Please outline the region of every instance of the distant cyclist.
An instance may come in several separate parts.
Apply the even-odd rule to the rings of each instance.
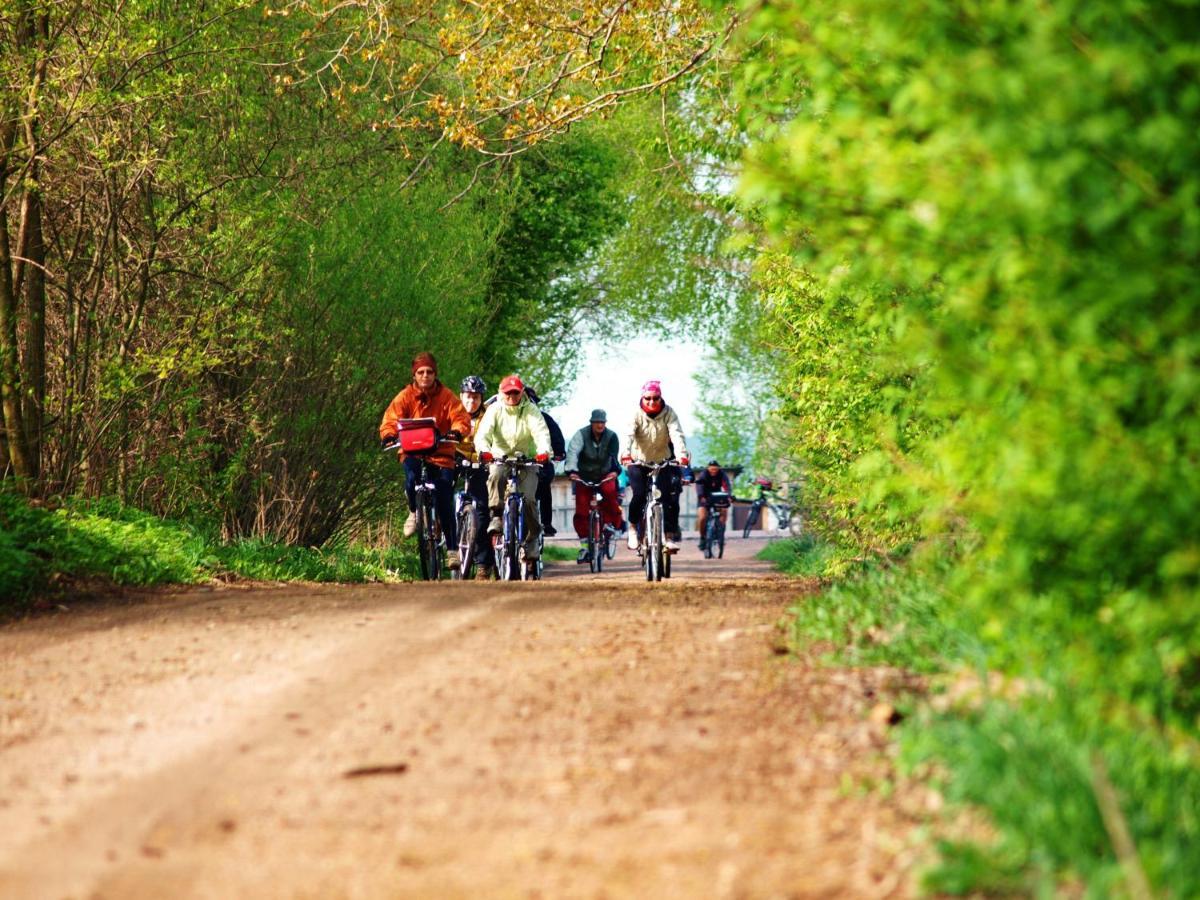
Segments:
[[[606,426],[607,417],[604,409],[594,409],[589,424],[575,432],[567,446],[565,466],[566,471],[573,481],[582,480],[598,484],[607,474],[620,473],[618,436]],[[615,478],[600,484],[601,501],[599,505],[603,523],[623,532],[626,528],[618,498],[618,484]],[[575,508],[573,523],[577,536],[586,543],[592,493],[593,489],[578,483],[574,484]]]
[[[621,462],[626,465],[631,493],[628,519],[638,527],[628,530],[628,547],[635,551],[639,544],[642,515],[648,498],[649,486],[643,465],[660,463],[676,457],[684,467],[691,461],[677,413],[663,401],[660,381],[652,380],[643,384],[638,411],[635,415],[622,453]],[[667,467],[659,472],[656,480],[663,497],[664,525],[664,548],[678,551],[681,538],[679,527],[679,496],[681,489],[679,470]]]
[[[539,409],[526,397],[521,379],[515,374],[504,378],[500,383],[499,401],[488,407],[475,431],[475,445],[483,462],[492,463],[494,458],[521,454],[542,463],[549,461],[551,449],[550,434]],[[518,487],[524,499],[528,528],[525,549],[527,559],[533,560],[539,557],[538,539],[542,531],[536,506],[537,470],[528,470],[521,473]],[[491,516],[488,528],[489,534],[500,534],[503,530],[502,518],[506,473],[503,465],[491,464],[488,476],[488,505]]]
[[[697,527],[700,538],[700,548],[702,552],[706,549],[705,528],[708,510],[705,500],[714,492],[726,492],[732,496],[732,489],[730,480],[717,460],[711,460],[703,471],[695,480],[698,505],[697,514]],[[716,510],[722,523],[727,522],[728,508],[721,508]]]
[[[487,393],[486,383],[479,375],[471,375],[462,380],[459,397],[471,420],[473,430],[459,441],[456,450],[466,461],[473,463],[478,462],[478,453],[475,447],[474,434],[487,406],[484,399]],[[468,469],[465,481],[467,492],[474,498],[478,515],[482,518],[488,511],[487,468]],[[492,554],[485,521],[479,521],[476,534],[475,549],[475,558],[478,562],[475,574],[476,580],[487,580],[491,576]]]
[[[397,441],[399,419],[433,418],[438,432],[454,439],[459,439],[471,431],[471,420],[460,399],[437,379],[437,362],[430,352],[420,352],[412,360],[412,382],[395,397],[384,412],[379,431],[384,447]],[[425,456],[435,472],[435,502],[439,521],[448,547],[457,547],[457,539],[454,515],[454,481],[455,449],[451,443],[438,446]],[[406,475],[406,496],[410,513],[403,526],[404,536],[412,536],[417,529],[415,483],[420,471],[420,459],[401,453]],[[448,551],[448,563],[452,568],[458,565],[457,549]]]

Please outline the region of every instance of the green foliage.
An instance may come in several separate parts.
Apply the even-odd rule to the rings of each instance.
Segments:
[[[1200,169],[1197,10],[1193,4],[1035,3],[966,6],[934,0],[903,5],[855,1],[762,6],[752,14],[742,92],[753,143],[741,189],[773,251],[758,265],[769,343],[786,358],[782,386],[824,535],[846,547],[882,553],[949,534],[958,548],[957,565],[931,573],[930,613],[980,643],[985,664],[1044,686],[1057,700],[1036,716],[1048,747],[1030,731],[1005,738],[974,722],[969,752],[942,747],[958,775],[980,754],[996,764],[963,797],[986,804],[1009,830],[1036,830],[1036,844],[1001,854],[1057,879],[1068,862],[1099,895],[1112,888],[1111,859],[1094,868],[1085,858],[1106,845],[1077,769],[1089,750],[1102,749],[1139,824],[1135,828],[1153,886],[1185,896],[1197,888],[1168,863],[1194,829],[1171,837],[1170,776],[1194,785],[1194,753],[1155,768],[1150,751],[1121,756],[1141,738],[1171,748],[1200,738],[1200,346]],[[1067,754],[1077,774],[1047,786],[1013,754],[990,753],[988,742],[1027,741],[1037,752]],[[843,616],[871,616],[840,594],[845,609],[818,633],[834,635]],[[1057,800],[1065,818],[1044,830],[1033,824]],[[870,604],[901,611],[888,584]],[[971,872],[970,854],[958,857],[960,875]]]

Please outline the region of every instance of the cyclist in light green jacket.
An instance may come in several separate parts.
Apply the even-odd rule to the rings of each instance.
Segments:
[[[540,463],[548,462],[551,451],[550,432],[538,407],[527,398],[520,377],[509,374],[499,385],[500,401],[491,405],[484,414],[475,431],[475,445],[483,462],[491,463],[488,478],[488,499],[491,516],[488,532],[499,535],[503,529],[501,518],[505,477],[505,468],[493,461],[497,458],[521,454]],[[526,555],[528,559],[537,559],[537,540],[542,530],[536,506],[537,469],[532,468],[521,472],[518,488],[524,499],[527,525]]]

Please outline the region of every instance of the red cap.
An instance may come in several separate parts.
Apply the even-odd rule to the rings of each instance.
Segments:
[[[661,383],[657,380],[649,380],[643,384],[642,389],[642,394],[661,395]]]
[[[499,389],[500,393],[508,393],[514,391],[524,392],[524,386],[518,375],[512,374],[504,378],[499,385]]]

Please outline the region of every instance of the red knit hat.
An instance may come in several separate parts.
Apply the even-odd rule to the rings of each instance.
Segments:
[[[412,365],[412,372],[414,375],[419,368],[426,367],[432,368],[436,376],[437,373],[437,364],[433,355],[428,352],[420,352],[413,358]]]

